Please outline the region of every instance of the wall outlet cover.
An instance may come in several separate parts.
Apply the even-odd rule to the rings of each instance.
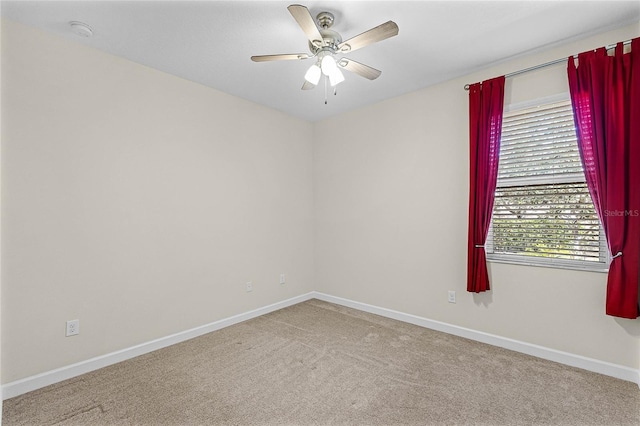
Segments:
[[[74,335],[78,335],[80,331],[79,328],[79,319],[74,319],[76,320],[72,320],[66,321],[66,337],[72,336]]]

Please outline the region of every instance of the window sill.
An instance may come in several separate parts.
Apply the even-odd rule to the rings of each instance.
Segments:
[[[505,257],[507,256],[494,257],[490,255],[487,255],[487,261],[494,263],[502,263],[526,266],[541,267],[559,269],[565,269],[601,273],[608,273],[608,265],[604,265],[600,263],[592,265],[576,264],[570,261],[564,261],[560,259],[552,261],[537,262],[534,260],[517,258]]]

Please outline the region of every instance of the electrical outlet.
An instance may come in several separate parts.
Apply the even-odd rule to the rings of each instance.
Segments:
[[[247,282],[246,285],[246,290],[247,292],[251,292],[253,289],[252,283],[251,282]]]
[[[80,331],[79,327],[80,327],[79,323],[79,319],[75,319],[75,320],[66,321],[66,337],[72,336],[74,335],[78,335]]]
[[[448,302],[451,303],[456,303],[456,292],[454,291],[448,291]]]
[[[280,274],[280,279],[279,283],[282,285],[285,284],[286,280],[285,279],[285,274],[283,273]]]

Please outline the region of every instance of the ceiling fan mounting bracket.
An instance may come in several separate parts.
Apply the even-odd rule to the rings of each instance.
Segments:
[[[320,12],[316,17],[316,19],[321,29],[327,29],[329,28],[333,25],[334,21],[334,15],[329,12]]]

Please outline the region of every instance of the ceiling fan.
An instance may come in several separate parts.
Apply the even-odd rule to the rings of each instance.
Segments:
[[[374,43],[397,35],[399,30],[395,22],[389,21],[344,41],[339,33],[331,29],[334,22],[334,15],[328,12],[320,12],[314,20],[309,11],[305,6],[295,4],[288,6],[288,10],[299,25],[309,40],[310,53],[265,55],[254,56],[250,58],[255,62],[275,61],[284,60],[300,60],[316,58],[316,60],[306,73],[302,90],[313,89],[320,81],[321,76],[325,75],[325,86],[327,81],[333,87],[345,80],[340,69],[343,68],[370,80],[380,77],[381,71],[366,65],[344,57],[336,59],[336,55],[354,51]]]

